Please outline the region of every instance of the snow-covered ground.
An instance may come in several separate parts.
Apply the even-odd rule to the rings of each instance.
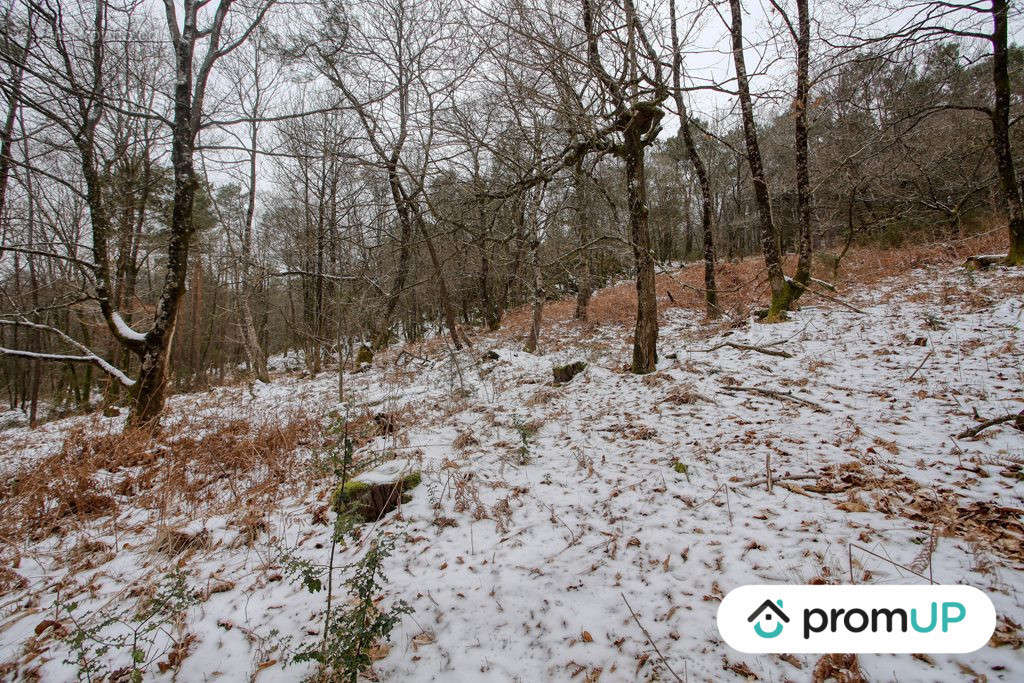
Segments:
[[[748,583],[917,583],[927,580],[974,585],[990,595],[1000,619],[991,645],[966,656],[861,655],[858,662],[870,681],[1024,680],[1024,602],[1024,435],[1007,423],[986,429],[975,439],[954,437],[983,419],[1024,410],[1024,276],[1004,269],[979,274],[947,266],[915,270],[868,290],[842,294],[866,314],[809,300],[788,322],[768,326],[744,320],[710,336],[697,313],[671,308],[662,323],[658,372],[644,377],[629,374],[627,332],[617,327],[567,326],[548,334],[549,354],[527,355],[506,334],[478,337],[473,350],[454,354],[415,351],[345,378],[350,411],[396,413],[398,428],[363,445],[359,453],[418,460],[424,475],[410,502],[363,532],[363,542],[387,532],[397,539],[382,605],[402,598],[415,609],[396,626],[390,648],[378,648],[372,674],[383,680],[503,681],[584,680],[809,680],[818,656],[743,655],[723,644],[714,622],[719,601],[731,588]],[[76,671],[58,634],[73,627],[53,603],[73,601],[79,625],[89,625],[89,614],[128,602],[175,565],[203,595],[181,623],[167,624],[165,641],[185,644],[145,672],[152,680],[297,680],[310,665],[285,665],[285,645],[317,640],[324,598],[287,579],[286,556],[326,565],[329,528],[322,523],[328,480],[264,510],[264,523],[246,543],[230,510],[159,519],[124,496],[117,517],[70,523],[61,535],[16,544],[17,566],[7,566],[26,581],[0,597],[0,659],[9,678],[35,671],[45,680],[74,680]],[[171,421],[222,416],[269,424],[288,412],[319,416],[337,408],[337,376],[326,372],[315,378],[279,377],[273,383],[174,397]],[[17,429],[0,434],[6,471],[57,449],[76,419]],[[204,544],[175,557],[153,546],[156,523],[204,537]],[[566,385],[552,386],[552,365],[585,360],[587,369]],[[93,430],[118,429],[122,418],[76,418]],[[86,562],[75,552],[86,538],[104,549]],[[106,656],[117,666],[127,664],[128,650],[113,648]],[[785,352],[787,357],[721,345],[726,342]],[[362,545],[343,550],[338,565],[358,557]],[[765,485],[766,466],[774,473],[773,491]]]

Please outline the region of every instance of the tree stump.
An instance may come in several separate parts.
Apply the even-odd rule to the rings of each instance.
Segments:
[[[1003,263],[1007,261],[1007,255],[994,254],[996,255],[979,255],[969,256],[964,263],[964,267],[973,270],[983,270],[995,265]]]
[[[420,483],[421,475],[414,463],[408,460],[391,460],[360,474],[337,488],[332,497],[332,507],[338,515],[353,515],[365,522],[373,522],[397,507],[402,502],[408,502],[412,497],[406,493]]]
[[[582,361],[578,361],[564,365],[553,367],[553,376],[555,384],[563,384],[570,381],[587,367],[587,363]]]
[[[358,350],[355,359],[355,365],[357,369],[364,367],[362,366],[372,364],[374,354],[369,346],[364,344]]]

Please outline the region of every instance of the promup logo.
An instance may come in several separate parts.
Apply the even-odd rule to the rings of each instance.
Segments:
[[[782,631],[784,623],[788,623],[790,619],[782,610],[782,599],[774,601],[766,600],[747,618],[747,622],[754,622],[754,630],[756,634],[763,638],[774,638],[780,635]],[[766,622],[771,628],[769,631],[761,622]],[[770,626],[773,619],[773,615],[775,620],[775,626]]]
[[[975,588],[959,585],[872,586],[868,585],[775,586],[744,586],[729,592],[720,605],[717,618],[719,630],[726,642],[738,651],[754,653],[962,653],[974,651],[987,643],[995,627],[995,609],[986,595]]]

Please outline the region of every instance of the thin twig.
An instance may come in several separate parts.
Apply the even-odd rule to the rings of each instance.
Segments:
[[[934,351],[929,351],[921,362],[916,368],[911,375],[907,377],[905,381],[911,380],[922,368],[931,356]]]
[[[873,552],[861,546],[851,543],[848,546],[848,554],[850,565],[850,579],[852,584],[854,581],[852,566],[852,549],[856,548],[861,551],[889,563],[914,575],[926,580],[931,584],[935,583],[932,579],[910,568],[900,564],[882,555]]]
[[[786,277],[786,281],[790,284],[799,288],[806,292],[840,305],[854,312],[866,315],[866,311],[860,309],[842,300],[812,289],[799,283],[791,278]],[[812,278],[810,283],[815,284],[822,282]]]
[[[682,682],[683,680],[671,667],[665,657],[661,652],[652,636],[640,621],[637,615],[629,603],[624,594],[620,592],[620,595],[638,626],[651,644],[662,663],[675,678],[678,681]]]
[[[819,479],[819,474],[799,474],[801,475],[779,476],[772,476],[771,480],[774,484],[778,484],[783,481],[789,481],[813,479]],[[766,483],[766,478],[763,477],[740,482],[736,482],[739,484],[746,487],[754,487]]]
[[[808,288],[806,291],[811,294],[827,300],[840,305],[850,310],[859,314],[866,315],[867,312],[848,303],[842,300]]]

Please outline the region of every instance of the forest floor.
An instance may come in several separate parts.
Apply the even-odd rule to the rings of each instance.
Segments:
[[[571,301],[550,305],[540,356],[521,352],[524,312],[514,312],[505,330],[473,337],[474,349],[450,354],[437,341],[383,354],[368,371],[346,375],[345,389],[358,462],[398,456],[416,461],[423,477],[408,503],[363,530],[362,541],[339,550],[338,566],[351,562],[381,533],[396,539],[381,605],[404,599],[414,610],[395,628],[390,646],[375,647],[369,677],[381,680],[810,680],[819,656],[743,655],[719,638],[714,615],[725,592],[749,583],[965,583],[986,591],[999,614],[996,634],[987,648],[965,655],[860,655],[862,675],[872,681],[1024,680],[1024,437],[1008,422],[968,437],[954,436],[984,419],[1024,410],[1024,272],[1010,270],[966,271],[958,250],[939,246],[930,251],[856,252],[835,301],[807,297],[788,322],[763,326],[746,315],[757,276],[756,259],[725,268],[727,321],[708,325],[699,309],[699,293],[678,285],[701,282],[699,265],[658,280],[663,307],[658,372],[642,377],[629,374],[629,285],[599,292],[590,324],[570,323]],[[333,445],[323,426],[337,408],[337,374],[280,373],[270,384],[221,388],[172,398],[164,432],[156,438],[119,434],[124,418],[93,415],[0,433],[6,489],[0,498],[0,672],[12,679],[73,680],[83,660],[113,670],[130,665],[132,644],[113,637],[134,628],[146,680],[296,680],[311,670],[308,664],[285,666],[288,649],[317,641],[325,593],[309,593],[292,576],[297,559],[325,566],[328,560],[331,478],[318,456]],[[193,599],[183,616],[141,623],[131,618],[150,595],[170,602],[183,591],[164,577],[176,569]],[[589,364],[571,383],[552,385],[552,366],[578,359]],[[724,343],[786,352],[773,356]],[[764,480],[769,465],[776,483],[770,492]]]

